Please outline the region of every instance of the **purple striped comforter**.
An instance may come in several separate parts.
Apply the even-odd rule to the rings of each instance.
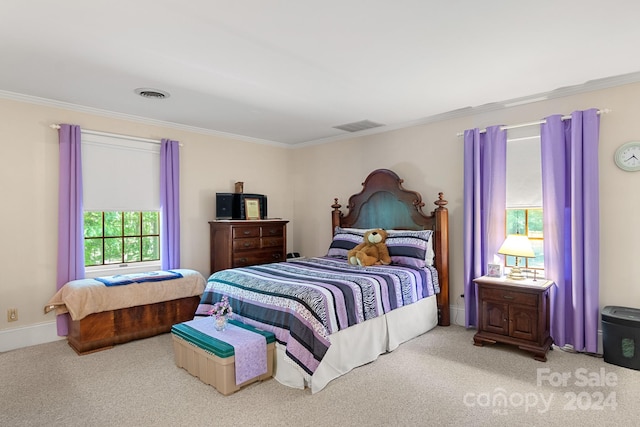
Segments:
[[[433,266],[423,269],[399,265],[362,267],[352,266],[343,259],[321,257],[219,271],[210,276],[196,314],[203,317],[223,295],[228,296],[233,309],[235,319],[275,334],[277,341],[285,346],[287,355],[311,376],[330,346],[329,335],[353,325],[360,323],[439,292],[437,273]]]

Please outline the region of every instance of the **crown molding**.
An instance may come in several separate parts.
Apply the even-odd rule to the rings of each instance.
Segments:
[[[534,94],[527,96],[498,102],[494,102],[474,107],[466,107],[404,123],[374,128],[359,132],[319,139],[296,144],[295,148],[332,142],[385,132],[442,121],[501,110],[525,104],[580,94],[640,82],[640,72],[636,72],[607,78],[591,80],[579,85],[563,87],[547,92]]]
[[[550,91],[498,102],[494,102],[474,107],[466,107],[426,117],[412,121],[372,128],[366,130],[296,143],[292,144],[256,138],[214,130],[190,126],[138,116],[115,112],[54,100],[0,90],[0,98],[24,102],[113,118],[126,120],[144,124],[159,126],[195,133],[284,148],[301,148],[382,133],[442,121],[495,111],[501,110],[525,104],[569,96],[640,82],[640,71],[616,76],[591,80],[582,84],[564,87]]]
[[[111,111],[60,101],[28,95],[7,91],[0,90],[0,98],[28,103],[50,107],[59,108],[71,111],[91,114],[99,116],[130,121],[143,124],[165,127],[183,131],[206,135],[234,139],[240,141],[288,148],[289,144],[230,133],[191,126],[165,121]]]

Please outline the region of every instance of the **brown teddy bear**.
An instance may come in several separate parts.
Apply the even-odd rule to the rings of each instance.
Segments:
[[[367,231],[364,235],[364,241],[352,249],[347,254],[347,258],[350,264],[362,266],[379,265],[388,265],[392,262],[385,242],[387,237],[387,232],[381,228]]]

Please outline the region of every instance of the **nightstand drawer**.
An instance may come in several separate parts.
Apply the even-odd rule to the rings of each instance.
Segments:
[[[538,302],[538,295],[525,293],[518,291],[513,291],[504,289],[482,288],[480,291],[480,298],[483,300],[492,300],[498,302],[512,303],[531,306],[536,306]]]

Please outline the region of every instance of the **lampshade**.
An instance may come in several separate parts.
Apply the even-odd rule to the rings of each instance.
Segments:
[[[536,256],[535,255],[532,245],[527,236],[523,235],[516,234],[514,235],[508,235],[504,242],[498,251],[498,253],[511,256],[532,258]]]
[[[522,257],[531,258],[536,257],[532,246],[527,236],[516,234],[514,235],[508,235],[507,237],[498,251],[498,253],[516,257],[515,267],[511,268],[508,278],[512,280],[521,280],[526,279],[518,265],[518,257]]]

